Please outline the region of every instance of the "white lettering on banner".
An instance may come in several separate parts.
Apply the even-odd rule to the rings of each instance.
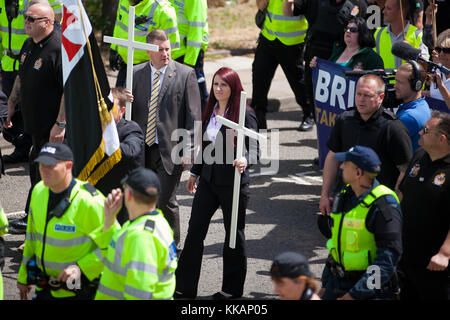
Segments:
[[[335,75],[335,76],[332,83],[330,99],[330,106],[336,106],[336,102],[335,101],[337,97],[338,99],[340,108],[345,110],[345,104],[343,96],[344,96],[346,89],[346,80],[343,78],[339,76]],[[344,108],[341,107],[344,106]]]
[[[331,74],[325,70],[319,69],[318,74],[315,91],[315,100],[321,103],[325,103],[329,102],[330,107],[337,107],[336,100],[337,99],[339,108],[343,110],[354,106],[354,95],[356,84],[354,80],[347,81],[344,77],[337,75],[331,76]],[[345,101],[344,97],[346,93],[348,93],[347,102]]]
[[[317,82],[316,84],[315,93],[316,91],[315,98],[316,100],[322,103],[324,103],[328,101],[329,94],[328,89],[331,79],[330,73],[327,72],[319,69]]]

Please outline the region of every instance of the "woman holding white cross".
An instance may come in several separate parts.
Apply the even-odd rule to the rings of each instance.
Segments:
[[[212,217],[219,207],[222,209],[224,225],[226,234],[223,249],[223,275],[221,291],[214,294],[211,298],[220,300],[242,297],[247,268],[247,263],[245,243],[245,214],[249,196],[249,178],[248,165],[251,159],[248,152],[241,159],[236,159],[236,141],[234,131],[227,128],[217,121],[217,116],[221,116],[237,124],[240,110],[240,96],[243,89],[239,77],[235,71],[229,68],[222,67],[214,75],[208,104],[202,116],[203,142],[202,150],[191,169],[191,176],[187,183],[187,190],[194,195],[190,220],[187,234],[176,272],[176,289],[174,298],[187,298],[194,299],[197,295],[197,291],[201,268],[205,237]],[[235,166],[241,175],[238,216],[235,248],[231,249],[228,245],[230,237],[230,232]],[[257,131],[257,120],[253,109],[247,106],[245,114],[245,127]],[[249,150],[249,140],[246,139],[247,150]]]

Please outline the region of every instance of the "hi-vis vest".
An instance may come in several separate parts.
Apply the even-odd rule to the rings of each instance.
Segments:
[[[8,220],[0,203],[0,237],[8,232]],[[0,300],[3,300],[3,281],[1,272],[1,268],[0,270]]]
[[[374,34],[376,45],[375,51],[380,55],[383,60],[385,69],[396,69],[402,64],[406,62],[398,58],[393,55],[391,51],[392,50],[392,46],[390,34],[387,26],[377,28]],[[423,33],[421,29],[419,29],[413,25],[409,24],[408,29],[405,35],[406,40],[409,44],[415,48],[418,48],[421,43]]]
[[[209,41],[209,32],[207,18],[207,0],[170,0],[176,11],[178,29],[180,37],[180,49],[175,51],[172,55],[173,60],[184,55],[184,63],[193,66],[195,65],[199,54],[201,50],[206,51]]]
[[[173,232],[160,210],[156,210],[152,212],[139,217],[132,221],[128,221],[123,225],[121,230],[115,232],[107,250],[100,250],[105,266],[96,295],[95,300],[110,300],[139,299],[143,300],[156,299],[172,299],[175,288],[175,270],[177,266],[177,257],[175,244],[173,238]]]
[[[19,68],[19,54],[23,44],[28,37],[25,31],[24,22],[24,14],[28,8],[29,0],[18,0],[18,16],[12,20],[10,31],[9,26],[5,4],[6,0],[0,0],[0,6],[1,10],[0,15],[0,27],[1,43],[3,51],[2,52],[1,66],[3,71],[8,72],[17,71]]]
[[[267,9],[267,13],[261,33],[268,39],[272,41],[277,39],[286,45],[294,45],[302,43],[306,36],[308,25],[306,18],[302,15],[298,16],[284,16],[282,10],[283,1],[273,0],[269,0]]]
[[[177,26],[177,19],[175,10],[167,0],[150,0],[140,2],[135,8],[135,15],[140,23],[135,25],[135,41],[146,43],[146,37],[148,33],[155,29],[160,29],[166,32],[170,41],[172,54],[180,47],[180,39]],[[121,0],[118,5],[116,22],[113,34],[114,37],[128,39],[128,30],[129,10],[130,4],[128,0]],[[142,50],[135,50],[134,55],[133,64],[138,64],[149,60],[148,54]],[[116,50],[121,56],[125,63],[128,63],[127,58],[127,48],[115,44],[111,44],[111,49]]]
[[[113,232],[119,228],[118,222],[105,232],[102,232],[104,220],[103,207],[105,197],[99,192],[94,195],[84,187],[85,182],[76,180],[76,184],[71,191],[70,198],[71,203],[62,216],[58,218],[53,216],[47,221],[47,209],[49,197],[49,188],[40,181],[33,189],[31,198],[23,257],[18,276],[18,283],[27,284],[27,271],[26,266],[29,260],[34,256],[36,257],[36,265],[50,277],[55,278],[67,267],[74,264],[78,265],[85,276],[90,280],[97,278],[103,270],[103,264],[93,251],[98,247],[106,248]],[[74,296],[73,292],[62,289],[50,291],[54,297],[59,298]],[[41,290],[38,286],[35,290]]]
[[[398,202],[398,199],[394,191],[383,185],[378,185],[355,207],[346,213],[338,212],[330,215],[333,220],[332,231],[332,237],[327,241],[326,245],[334,260],[342,265],[346,271],[364,271],[370,266],[376,257],[376,251],[377,249],[375,241],[374,234],[367,230],[366,225],[366,218],[374,201],[382,196],[393,195]],[[345,188],[340,192],[345,193]]]

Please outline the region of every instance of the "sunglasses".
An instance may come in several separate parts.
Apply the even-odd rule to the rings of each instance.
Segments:
[[[446,136],[445,133],[439,130],[438,131],[434,131],[430,129],[424,125],[423,127],[422,125],[422,132],[423,130],[424,134],[427,134],[431,132],[435,132],[437,134],[442,134]]]
[[[352,33],[356,33],[358,32],[358,28],[356,27],[348,27],[344,29],[344,32],[350,31]]]
[[[34,23],[36,21],[40,20],[49,19],[46,17],[39,17],[35,18],[31,16],[27,15],[24,15],[24,20],[26,20],[30,22],[30,23]]]
[[[448,54],[450,54],[450,48],[435,47],[435,49],[434,49],[437,53],[441,53],[442,52]]]

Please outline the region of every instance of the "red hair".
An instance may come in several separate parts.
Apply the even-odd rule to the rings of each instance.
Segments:
[[[228,111],[224,116],[231,121],[238,123],[239,121],[240,99],[241,93],[243,89],[240,79],[238,75],[233,69],[227,67],[223,67],[216,71],[213,77],[212,82],[208,103],[203,113],[202,120],[203,125],[208,121],[212,114],[215,106],[217,102],[217,100],[214,94],[214,90],[213,86],[216,75],[220,76],[230,87],[231,93],[230,97],[227,103],[227,107]]]

